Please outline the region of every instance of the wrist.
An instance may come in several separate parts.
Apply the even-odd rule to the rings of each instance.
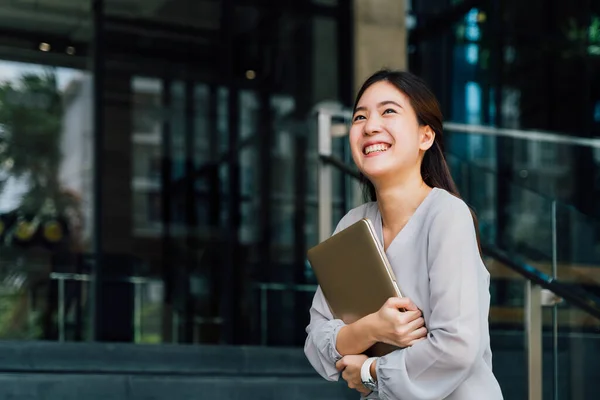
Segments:
[[[365,327],[364,329],[368,339],[372,344],[383,341],[379,338],[378,321],[378,317],[376,313],[373,313],[368,315],[363,319]]]
[[[372,378],[376,383],[377,381],[377,370],[376,372],[377,363],[378,359],[375,359],[370,366],[369,370]]]

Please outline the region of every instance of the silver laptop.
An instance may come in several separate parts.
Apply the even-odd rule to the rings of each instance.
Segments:
[[[334,317],[349,324],[367,315],[378,311],[388,298],[402,296],[398,283],[381,245],[377,239],[372,223],[369,219],[362,219],[319,244],[309,249],[307,257]],[[383,344],[378,344],[368,351],[370,355],[384,355],[397,348]]]

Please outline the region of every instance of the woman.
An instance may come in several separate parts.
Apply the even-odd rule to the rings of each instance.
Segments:
[[[502,399],[501,391],[492,371],[488,324],[489,302],[489,274],[481,259],[474,219],[468,207],[459,197],[443,155],[442,140],[442,117],[437,100],[421,79],[409,73],[383,70],[368,78],[357,95],[349,138],[353,159],[363,176],[372,201],[352,210],[341,219],[334,234],[363,218],[369,218],[373,223],[405,297],[389,299],[379,311],[348,325],[333,318],[320,287],[316,292],[310,312],[305,351],[307,358],[319,374],[329,380],[345,379],[350,387],[371,398],[410,400],[441,400]],[[385,342],[402,348],[380,358],[367,358],[363,353],[376,342]]]

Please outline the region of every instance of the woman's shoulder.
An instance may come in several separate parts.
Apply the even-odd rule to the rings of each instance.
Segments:
[[[471,209],[464,200],[444,189],[439,188],[435,188],[435,194],[434,201],[431,202],[427,214],[431,222],[455,222],[464,218],[471,220],[472,218]]]

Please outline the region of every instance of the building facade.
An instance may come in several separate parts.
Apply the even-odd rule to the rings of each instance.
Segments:
[[[0,3],[0,345],[18,361],[0,366],[0,378],[5,371],[91,372],[211,375],[181,388],[211,386],[214,374],[241,374],[238,390],[259,390],[242,380],[261,373],[267,376],[313,374],[311,369],[298,370],[315,282],[305,251],[318,242],[318,149],[315,110],[322,106],[349,110],[362,80],[379,68],[407,69],[425,78],[440,100],[445,117],[448,161],[459,186],[478,214],[482,235],[506,248],[517,249],[530,260],[547,262],[555,249],[552,234],[559,226],[559,262],[600,265],[598,209],[600,156],[595,147],[513,138],[514,131],[547,131],[594,140],[600,133],[600,12],[597,2],[466,0],[303,0],[272,2],[265,0],[18,0]],[[522,332],[523,283],[508,275],[509,284],[492,284],[492,323]],[[352,207],[350,180],[334,172],[333,222]],[[524,370],[500,368],[510,394],[524,387]],[[339,120],[334,142],[334,153],[349,162],[345,131],[349,121]],[[211,361],[235,364],[229,353],[247,363],[226,371],[202,367]],[[21,361],[51,343],[39,364]],[[496,357],[499,367],[510,365],[513,352]],[[151,396],[151,377],[135,387]],[[318,387],[308,381],[294,381],[298,388]],[[151,354],[158,366],[144,370]],[[580,317],[572,317],[569,327],[582,325]],[[578,363],[573,370],[582,372],[587,362]],[[123,362],[117,369],[106,357]],[[90,363],[75,361],[80,352]],[[24,394],[16,382],[12,394]],[[89,393],[81,386],[72,393]],[[127,393],[130,382],[120,382]]]

